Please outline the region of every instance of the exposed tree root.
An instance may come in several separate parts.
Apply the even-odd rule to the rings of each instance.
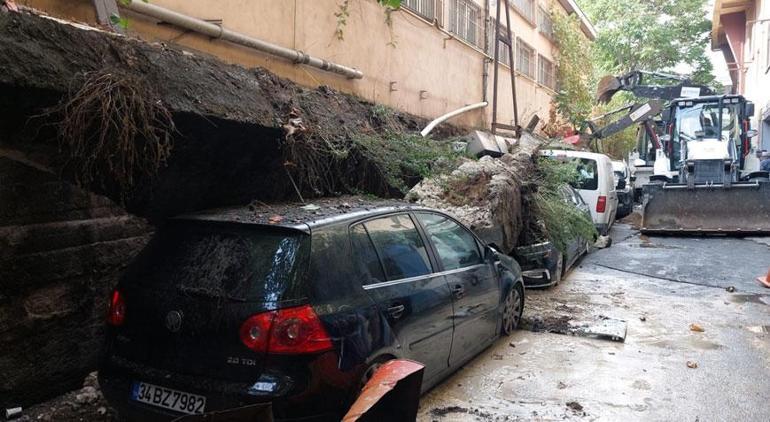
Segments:
[[[97,183],[103,187],[108,184],[116,184],[122,195],[127,194],[138,179],[155,175],[168,158],[173,147],[172,134],[175,130],[171,114],[159,99],[155,91],[142,80],[131,74],[113,70],[100,70],[83,74],[82,83],[46,114],[59,116],[61,120],[57,124],[60,146],[67,149],[68,160],[64,170],[72,172],[77,183],[86,186]]]

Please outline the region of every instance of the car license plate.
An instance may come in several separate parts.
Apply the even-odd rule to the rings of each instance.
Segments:
[[[204,412],[206,397],[163,387],[143,382],[134,382],[132,387],[131,396],[132,400],[167,409],[188,414],[199,414]]]

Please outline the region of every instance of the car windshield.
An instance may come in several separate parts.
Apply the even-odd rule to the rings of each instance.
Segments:
[[[292,287],[306,256],[305,246],[307,236],[299,232],[269,229],[244,228],[227,225],[199,223],[187,224],[176,223],[159,232],[133,265],[128,278],[141,285],[164,290],[175,290],[183,294],[221,298],[241,301],[254,300],[273,302],[281,299],[284,292]]]
[[[692,106],[678,109],[676,120],[677,122],[677,130],[680,141],[700,141],[706,139],[717,139],[723,141],[731,140],[737,143],[740,133],[740,126],[737,122],[737,109],[738,105],[723,105],[720,110],[719,103],[699,103]],[[719,119],[721,111],[722,123],[721,132],[719,128]]]

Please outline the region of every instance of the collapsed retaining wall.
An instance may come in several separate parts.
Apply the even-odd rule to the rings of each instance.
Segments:
[[[0,407],[27,404],[43,399],[56,392],[79,387],[84,376],[94,368],[100,348],[109,291],[128,261],[147,241],[151,228],[144,220],[130,215],[107,198],[89,193],[58,178],[55,174],[30,164],[17,155],[3,157],[0,151],[0,291]]]
[[[27,405],[79,386],[85,374],[95,368],[100,347],[107,296],[125,266],[146,241],[153,228],[168,216],[198,209],[260,201],[296,199],[297,192],[288,177],[282,158],[289,130],[300,130],[294,141],[324,143],[362,135],[383,143],[383,133],[415,133],[426,122],[325,88],[306,89],[260,69],[247,69],[162,45],[150,44],[25,13],[6,13],[0,8],[0,125],[0,351],[0,406]],[[81,187],[75,186],[71,158],[57,136],[56,117],[45,113],[76,88],[87,72],[128,72],[148,83],[175,120],[174,147],[167,162],[156,175],[141,178],[130,192],[121,192],[108,180]],[[378,171],[372,171],[371,157],[357,153],[338,160],[348,179],[332,181],[322,192],[297,180],[304,197],[355,191],[383,194],[393,193],[393,187]],[[458,132],[444,125],[435,132],[438,138]]]

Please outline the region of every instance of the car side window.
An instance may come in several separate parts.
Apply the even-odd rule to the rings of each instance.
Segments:
[[[375,284],[386,280],[381,263],[374,246],[365,227],[361,223],[351,228],[351,238],[355,263],[358,268],[358,272],[363,276],[362,281],[363,285]]]
[[[475,237],[466,229],[450,219],[437,214],[427,213],[419,213],[418,217],[436,250],[439,259],[442,263],[445,270],[452,270],[471,266],[483,263],[483,259],[476,241]]]
[[[400,214],[371,220],[363,223],[380,258],[388,280],[395,280],[423,275],[431,273],[432,269],[425,245],[412,220],[408,215]]]

